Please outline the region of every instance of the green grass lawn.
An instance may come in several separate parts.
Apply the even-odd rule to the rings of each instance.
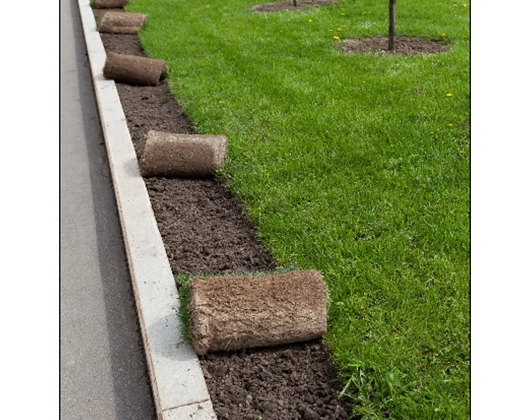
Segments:
[[[441,0],[398,0],[397,5],[397,36],[414,36],[451,43],[449,52],[427,56],[342,55],[336,48],[345,38],[386,35],[389,1],[339,0],[337,5],[300,12],[253,13],[250,9],[258,0],[133,0],[126,10],[148,14],[148,24],[139,34],[148,56],[164,59],[170,67],[169,84],[199,133],[228,135],[229,157],[224,173],[232,190],[245,205],[263,241],[280,265],[319,270],[330,288],[329,329],[326,338],[344,381],[344,391],[357,401],[352,412],[377,419],[388,409],[393,419],[458,419],[470,417],[470,86],[469,5]]]

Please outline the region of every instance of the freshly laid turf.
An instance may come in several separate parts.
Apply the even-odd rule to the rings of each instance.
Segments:
[[[353,410],[367,418],[380,418],[384,412],[394,419],[458,419],[470,417],[470,131],[469,6],[440,0],[400,0],[397,4],[397,36],[421,37],[451,44],[448,52],[427,56],[342,55],[336,47],[346,38],[386,35],[388,1],[340,0],[337,5],[297,12],[254,13],[250,9],[258,0],[133,0],[126,10],[148,14],[148,23],[139,33],[148,55],[168,62],[170,85],[199,133],[227,135],[230,152],[224,174],[256,224],[261,238],[280,264],[320,270],[329,287],[332,301],[329,311],[329,331],[326,337],[344,381],[344,392],[358,401]]]

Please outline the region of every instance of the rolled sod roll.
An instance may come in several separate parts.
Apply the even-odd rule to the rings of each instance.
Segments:
[[[109,52],[107,55],[103,71],[103,75],[107,78],[112,79],[116,81],[133,85],[144,86],[149,85],[154,86],[158,84],[159,80],[166,76],[168,72],[168,68],[164,60],[154,59],[136,56],[120,54]]]
[[[114,12],[109,11],[104,14],[98,27],[98,31],[103,33],[124,34],[136,34],[139,29],[145,24],[146,19],[146,15],[138,13]]]
[[[165,177],[202,178],[211,177],[225,162],[227,137],[219,135],[177,134],[155,131],[149,131],[140,165],[142,176],[146,177],[159,176]]]
[[[305,341],[321,337],[327,330],[327,288],[318,271],[309,270],[269,276],[225,276],[206,279],[201,277],[195,277],[190,280],[190,335],[194,349],[200,356],[210,352],[276,345]]]
[[[99,9],[108,8],[119,8],[129,4],[129,0],[94,0],[94,2],[95,8]]]

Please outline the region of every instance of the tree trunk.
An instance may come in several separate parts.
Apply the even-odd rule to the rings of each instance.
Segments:
[[[293,6],[296,7],[298,6],[298,1],[297,0],[293,0]]]
[[[318,271],[309,270],[270,276],[223,276],[206,279],[198,276],[190,280],[190,310],[191,314],[190,333],[193,347],[199,355],[214,352],[301,342],[319,338],[327,331],[327,288]]]
[[[389,0],[389,38],[388,49],[389,51],[393,51],[395,47],[396,25],[396,1],[398,0]]]

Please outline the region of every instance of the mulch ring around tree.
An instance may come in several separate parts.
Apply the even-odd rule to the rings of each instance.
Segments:
[[[333,0],[298,0],[296,8],[294,5],[293,0],[285,0],[283,1],[256,5],[251,8],[253,11],[260,12],[271,12],[285,10],[293,10],[291,11],[303,10],[310,7],[320,7],[332,5],[337,4],[337,1]]]
[[[339,48],[345,53],[366,53],[392,55],[393,54],[404,55],[427,54],[432,54],[444,52],[449,49],[449,45],[420,38],[399,37],[395,39],[394,50],[388,51],[388,37],[377,36],[365,39],[347,39],[341,42]]]
[[[351,400],[346,396],[338,398],[343,385],[337,378],[337,372],[330,362],[330,354],[321,339],[309,342],[264,348],[208,354],[199,358],[218,420],[231,419],[246,420],[347,419],[351,410]],[[144,179],[173,274],[218,274],[272,271],[276,268],[273,259],[257,238],[255,230],[242,208],[221,179],[191,179],[155,177]],[[117,89],[135,150],[139,159],[142,155],[147,134],[151,130],[194,134],[193,126],[178,104],[164,80],[156,86],[134,86],[116,82]],[[105,51],[146,57],[137,36],[100,33]],[[96,21],[108,10],[95,10]]]

